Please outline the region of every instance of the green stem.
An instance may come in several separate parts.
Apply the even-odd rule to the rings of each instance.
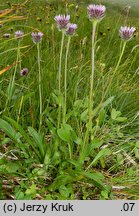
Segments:
[[[72,150],[70,142],[69,144],[68,142],[69,154],[70,159],[72,159]]]
[[[20,56],[20,38],[18,42],[17,55],[17,60],[16,58],[17,63],[15,67],[15,69],[13,77],[13,82],[15,80],[16,70],[17,72],[17,67]]]
[[[39,78],[39,95],[40,109],[40,116],[39,129],[40,131],[42,124],[42,96],[41,81],[41,75],[40,60],[40,46],[38,42],[37,44],[38,58],[38,64]]]
[[[122,57],[125,49],[126,44],[126,40],[123,45],[121,53],[118,61],[114,71],[113,74],[113,75],[110,80],[108,87],[105,93],[106,96],[106,93],[109,89],[111,85],[111,83],[115,75],[115,73],[116,73],[119,66],[121,62]],[[93,162],[89,163],[91,164],[86,168],[86,171],[92,166]],[[102,103],[102,102],[101,101],[101,103]]]
[[[105,92],[103,96],[102,101],[102,103],[109,90],[111,86],[112,81],[114,77],[121,62],[121,60],[123,56],[124,51],[126,46],[126,41],[124,41],[121,53],[119,59],[117,63],[114,71],[112,76],[111,77],[109,81],[109,83]]]
[[[64,39],[65,33],[66,32],[62,31],[62,38],[61,43],[60,54],[59,63],[58,78],[58,101],[59,105],[58,114],[58,129],[60,127],[61,121],[61,75],[62,61],[62,57],[63,51]]]
[[[19,110],[17,119],[17,123],[19,123],[21,111],[23,103],[23,100],[24,96],[22,96],[21,99]]]
[[[88,114],[89,118],[87,126],[87,130],[86,131],[84,140],[83,145],[82,151],[84,152],[85,147],[88,141],[89,135],[90,129],[91,131],[92,123],[92,117],[93,101],[93,93],[94,79],[95,59],[95,35],[97,23],[97,21],[94,21],[93,23],[92,38],[92,71],[90,79],[90,94],[89,99]]]
[[[63,116],[63,124],[66,123],[66,115],[67,101],[67,69],[68,57],[70,42],[71,38],[69,35],[68,40],[66,52],[65,63],[65,72],[64,76],[65,74],[64,81],[64,101]]]
[[[19,47],[19,55],[18,53],[19,57],[18,55],[19,67],[20,72],[21,70],[21,58],[20,45]]]
[[[125,49],[126,43],[126,41],[124,41],[121,53],[118,61],[113,75],[114,76],[121,62],[122,57]]]
[[[10,90],[11,92],[10,99],[10,101],[12,96],[13,90],[13,89],[15,81],[15,77],[17,69],[18,62],[20,54],[20,40],[19,38],[17,52],[17,56],[15,68],[14,73],[12,79]]]

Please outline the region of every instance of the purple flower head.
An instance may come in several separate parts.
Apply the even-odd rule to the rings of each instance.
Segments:
[[[59,16],[55,16],[54,20],[56,21],[58,29],[61,30],[62,30],[66,29],[70,19],[70,15],[65,16],[67,15],[57,15]]]
[[[10,38],[10,34],[9,33],[5,33],[3,36],[3,38],[7,38],[6,39]]]
[[[136,31],[136,28],[132,27],[123,26],[125,27],[123,27],[122,25],[119,31],[120,36],[123,40],[128,41],[132,39],[135,31]]]
[[[41,32],[36,32],[38,33],[34,32],[36,33],[32,32],[31,36],[32,34],[32,39],[35,44],[38,43],[40,43],[42,39],[43,33]]]
[[[15,38],[19,39],[23,37],[22,36],[25,34],[23,32],[19,30],[20,31],[16,31],[15,34]]]
[[[87,8],[88,12],[88,16],[91,21],[95,20],[100,21],[104,18],[106,9],[106,7],[102,5],[98,5],[92,4],[93,5],[89,5]]]
[[[75,32],[77,28],[77,26],[78,25],[74,24],[69,23],[67,26],[66,33],[65,31],[66,35],[70,35],[70,36],[74,35]]]
[[[20,72],[21,77],[22,76],[26,76],[28,73],[28,68],[23,68]]]

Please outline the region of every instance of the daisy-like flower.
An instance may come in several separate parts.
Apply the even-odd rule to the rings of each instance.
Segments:
[[[55,16],[54,20],[56,21],[58,29],[61,30],[62,30],[66,29],[70,19],[70,15],[65,16],[67,15],[57,15],[59,16]]]
[[[32,32],[31,35],[32,35],[32,39],[35,44],[38,43],[40,43],[42,39],[43,33],[41,32],[36,32],[38,33],[34,32],[36,33]]]
[[[132,39],[136,30],[136,28],[135,27],[131,27],[123,26],[125,27],[121,26],[119,32],[120,36],[123,40],[128,41]]]
[[[95,21],[93,20],[100,21],[104,18],[106,9],[106,7],[102,5],[98,5],[92,4],[93,5],[89,5],[87,8],[88,12],[88,16],[90,20],[91,21]]]
[[[28,73],[28,68],[23,68],[20,72],[21,77],[22,76],[26,76]]]
[[[70,36],[74,35],[75,32],[77,28],[77,26],[78,25],[74,24],[69,23],[67,26],[66,33],[65,31],[66,35],[70,35]]]
[[[19,30],[20,31],[16,31],[15,34],[15,38],[19,39],[23,37],[22,36],[25,34],[23,32]]]

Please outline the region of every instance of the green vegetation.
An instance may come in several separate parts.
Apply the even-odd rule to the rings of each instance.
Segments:
[[[4,0],[1,5],[0,20],[0,104],[0,199],[116,199],[139,199],[139,87],[138,83],[139,75],[138,29],[139,21],[136,13],[129,13],[128,9],[116,8],[106,2],[107,11],[106,16],[97,27],[96,33],[95,60],[95,72],[94,76],[92,121],[89,127],[87,142],[84,143],[88,120],[88,111],[91,68],[91,38],[92,26],[87,16],[87,4],[93,1],[84,2],[76,1],[52,1],[36,0],[12,0],[8,3]],[[67,73],[66,109],[64,102],[65,91],[64,86],[65,55],[68,41],[66,36],[64,40],[62,63],[61,93],[58,92],[58,81],[59,57],[61,42],[61,35],[56,26],[54,19],[55,15],[67,13],[71,14],[71,23],[77,23],[78,27],[75,35],[71,38],[68,52]],[[137,30],[132,40],[127,43],[121,62],[115,73],[115,69],[122,49],[122,41],[119,35],[119,28],[124,25],[135,26]],[[43,32],[43,37],[39,47],[39,56],[36,44],[32,42],[31,32]],[[14,33],[19,30],[24,31],[24,37],[20,41],[14,37]],[[29,72],[26,76],[20,76],[21,68],[28,68]],[[62,110],[61,117],[65,119],[59,123],[59,106]],[[10,38],[4,38],[4,33],[10,33]],[[40,97],[42,97],[42,109],[40,112]],[[75,8],[78,3],[79,9]]]

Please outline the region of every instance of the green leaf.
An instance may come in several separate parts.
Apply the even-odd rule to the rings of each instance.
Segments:
[[[96,165],[99,159],[100,161],[100,158],[102,158],[106,156],[111,154],[111,150],[109,148],[105,148],[101,150],[94,159],[91,164],[94,165]]]
[[[117,135],[119,138],[123,138],[124,134],[120,132],[117,132]]]
[[[49,188],[51,191],[55,191],[57,188],[58,190],[61,185],[65,185],[70,184],[76,180],[74,177],[69,174],[70,175],[66,175],[62,174],[64,175],[59,175],[49,187]]]
[[[105,101],[106,102],[101,103],[95,108],[93,109],[92,114],[92,118],[96,116],[99,112],[99,111],[104,109],[104,108],[110,104],[112,104],[110,103],[114,100],[114,96],[112,96]],[[88,118],[88,109],[85,110],[85,111],[81,113],[81,121],[86,122],[87,122]]]
[[[85,110],[85,111],[81,113],[81,121],[86,122],[87,122],[88,118],[88,109]]]
[[[2,119],[0,119],[0,129],[4,130],[4,131],[13,141],[17,143],[21,143],[21,139],[20,141],[21,136],[19,132],[18,134],[14,129],[9,123]]]
[[[32,171],[32,175],[33,173],[35,177],[38,176],[44,176],[45,175],[45,171],[44,168],[39,168],[41,167],[37,168],[34,168]]]
[[[100,127],[101,125],[102,127],[103,122],[104,124],[105,116],[105,111],[106,110],[102,109],[99,114],[99,122],[98,122]]]
[[[112,96],[109,98],[102,104],[102,108],[103,108],[109,105],[109,103],[110,105],[113,100],[114,100],[115,96]]]
[[[83,140],[80,138],[76,136],[74,139],[74,142],[79,145],[82,145],[83,144]]]
[[[73,165],[77,168],[81,168],[82,167],[82,163],[80,161],[76,160],[68,159],[67,161]]]
[[[20,166],[16,163],[12,162],[13,163],[7,163],[6,165],[6,169],[8,172],[9,173],[14,173],[18,170]]]
[[[119,165],[122,165],[124,160],[123,155],[119,153],[117,155],[117,161]]]
[[[85,177],[90,179],[93,180],[93,181],[96,186],[104,189],[105,187],[103,183],[104,177],[101,173],[97,172],[92,173],[90,172],[84,172],[83,174]]]
[[[11,142],[11,139],[6,137],[6,138],[3,139],[2,143],[0,143],[0,146],[7,144]]]
[[[22,191],[18,189],[19,190],[15,193],[16,199],[17,200],[23,200],[24,196],[24,193]]]
[[[127,121],[127,118],[125,117],[117,117],[116,120],[118,122],[123,122]]]
[[[100,110],[102,110],[110,104],[111,104],[111,103],[114,99],[116,97],[112,96],[105,101],[106,102],[101,103],[95,108],[94,109],[92,113],[92,117],[94,117],[98,114]]]
[[[74,106],[74,110],[79,110],[83,105],[83,101],[81,100],[76,100],[74,103],[73,108]]]
[[[138,148],[134,148],[134,151],[136,159],[138,159],[139,161],[139,149]]]
[[[26,195],[35,195],[36,194],[36,190],[37,188],[35,184],[33,184],[29,187],[31,188],[28,188],[25,192]]]
[[[28,127],[28,129],[30,136],[32,136],[33,139],[40,152],[42,160],[44,159],[44,156],[46,152],[46,142],[45,144],[43,138],[42,134],[40,134],[33,128],[32,127]]]
[[[91,156],[89,155],[93,154],[93,150],[99,148],[103,143],[103,141],[101,141],[96,138],[94,139],[93,140],[89,145],[87,145],[85,149],[82,153],[81,157],[81,161],[84,161],[86,157]]]
[[[137,141],[135,145],[136,148],[139,148],[139,141]]]
[[[49,155],[49,154],[46,153],[44,160],[44,164],[46,168],[46,171],[51,163],[51,159]]]
[[[56,135],[56,129],[51,121],[51,119],[47,119],[46,122],[49,129],[52,135]]]
[[[68,198],[69,196],[69,192],[68,188],[64,185],[62,185],[59,187],[59,191],[61,195],[65,198]]]
[[[98,139],[99,138],[94,138],[92,142],[91,143],[93,149],[96,149],[102,146],[103,145],[103,141]]]
[[[53,199],[52,195],[48,194],[47,196],[46,194],[45,200],[53,200]]]
[[[117,110],[113,108],[111,112],[111,118],[114,120],[121,115],[121,112],[119,111],[115,111]]]
[[[63,127],[57,130],[58,135],[62,140],[66,142],[70,142],[71,140],[71,133],[72,129],[70,125],[66,124],[63,126]]]
[[[101,194],[102,198],[107,199],[108,199],[108,191],[107,190],[103,190],[102,192],[101,190]]]
[[[40,159],[41,159],[39,153],[36,149],[33,142],[31,140],[29,136],[28,135],[21,126],[22,125],[20,125],[14,120],[8,117],[5,118],[13,125],[11,126],[13,126],[19,131],[22,136],[30,146],[31,146],[38,157]]]
[[[72,110],[73,111],[69,111],[66,115],[66,123],[68,120],[68,118],[69,120],[71,116],[75,116],[75,112]]]

